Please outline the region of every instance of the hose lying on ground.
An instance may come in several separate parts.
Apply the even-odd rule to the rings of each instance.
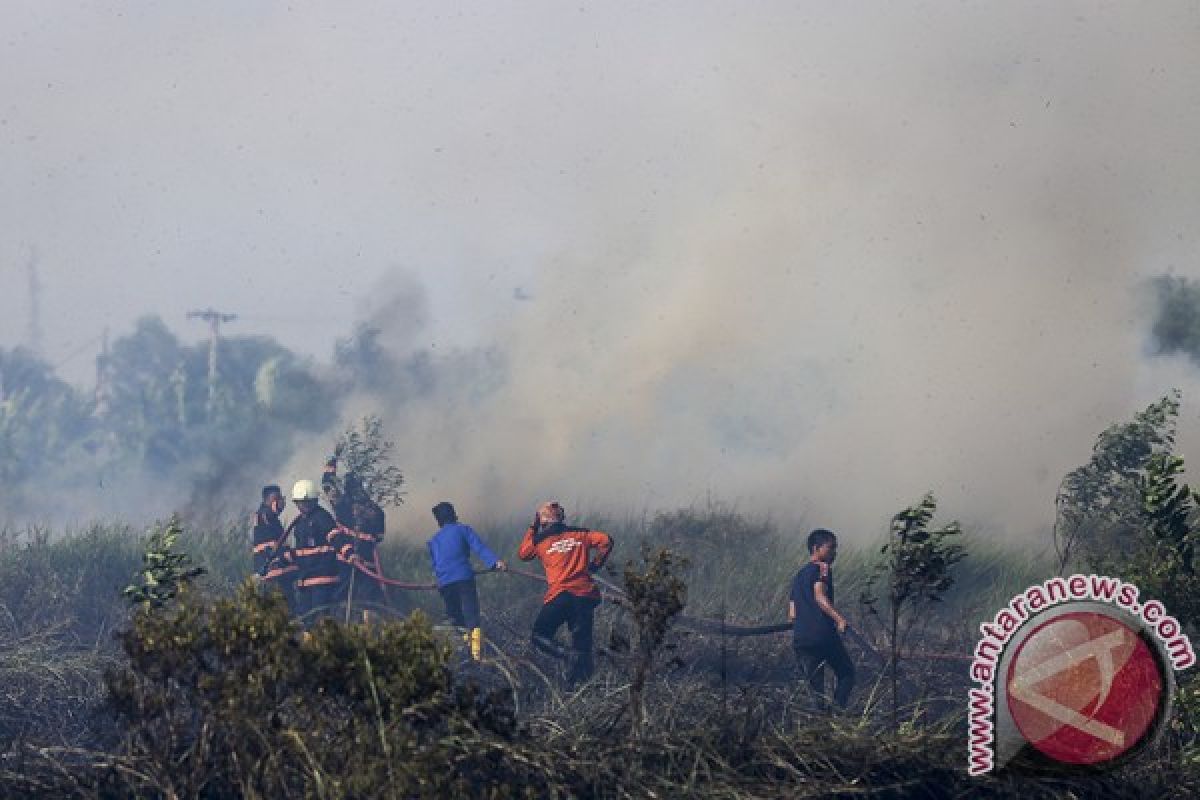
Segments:
[[[675,618],[675,624],[681,628],[703,634],[736,637],[770,635],[791,631],[793,626],[787,622],[751,626],[730,624],[724,621],[680,615]],[[351,563],[360,571],[383,584],[407,590],[437,590],[437,583],[412,583],[393,580],[373,571],[360,561]],[[612,583],[597,576],[592,577],[602,590],[601,595],[603,600],[619,607],[627,607],[627,597],[624,590]],[[929,660],[972,661],[970,656],[946,653],[933,653],[923,654],[903,654],[902,658],[917,658]],[[509,567],[503,572],[545,584],[544,576],[517,568]],[[858,645],[875,657],[882,658],[855,630],[852,637]],[[474,574],[490,574],[498,570],[476,570]]]

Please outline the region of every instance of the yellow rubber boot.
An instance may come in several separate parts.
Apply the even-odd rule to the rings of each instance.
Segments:
[[[477,627],[472,629],[469,634],[469,643],[472,659],[476,661],[481,661],[482,657],[483,637],[481,628]]]

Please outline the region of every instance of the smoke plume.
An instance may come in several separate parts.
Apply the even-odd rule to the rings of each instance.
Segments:
[[[546,175],[529,179],[571,208],[569,219],[529,269],[516,301],[498,292],[458,295],[461,316],[486,320],[480,339],[500,354],[503,378],[439,357],[430,390],[395,403],[388,392],[356,398],[350,413],[381,412],[398,441],[409,477],[417,530],[432,503],[447,498],[474,514],[521,514],[550,496],[586,509],[656,509],[718,498],[798,523],[827,525],[855,536],[877,534],[891,514],[932,488],[947,514],[1016,534],[1037,534],[1052,522],[1054,488],[1065,473],[1086,460],[1095,435],[1175,385],[1196,387],[1195,376],[1147,357],[1140,283],[1195,246],[1182,209],[1195,209],[1197,109],[1186,100],[1200,55],[1178,28],[1198,24],[1195,9],[1147,10],[1082,4],[966,6],[945,14],[913,9],[745,12],[718,33],[688,39],[657,72],[607,63],[611,84],[634,88],[604,115],[583,106],[557,113],[540,135],[547,167],[571,171],[573,187]],[[412,332],[425,302],[408,285],[379,323],[395,344],[439,338],[438,318]],[[476,248],[502,262],[510,248],[501,230],[475,230]],[[490,121],[496,129],[519,128],[525,110],[514,96],[510,112]],[[473,164],[482,183],[503,181],[512,164]],[[595,63],[576,53],[574,78],[587,86]],[[636,36],[614,26],[601,33],[627,43]]]
[[[856,538],[878,534],[892,513],[933,489],[946,516],[1018,536],[1036,536],[1051,524],[1056,483],[1087,458],[1096,435],[1177,385],[1184,390],[1183,454],[1197,438],[1194,366],[1149,347],[1146,277],[1195,270],[1200,109],[1195,102],[1200,12],[1194,3],[1106,4],[1079,1],[934,4],[527,4],[450,13],[442,3],[277,10],[218,4],[186,22],[150,11],[101,30],[74,25],[68,47],[34,47],[46,25],[25,24],[12,41],[56,71],[60,51],[88,53],[92,80],[56,80],[54,96],[31,84],[19,97],[50,98],[46,115],[15,114],[8,136],[31,154],[68,166],[53,186],[34,166],[11,212],[51,264],[110,259],[110,270],[76,270],[91,308],[107,306],[105,291],[150,292],[160,277],[90,278],[129,263],[192,264],[172,275],[170,292],[227,307],[250,295],[304,319],[291,347],[372,329],[381,350],[354,350],[358,365],[376,365],[340,407],[341,423],[375,412],[386,421],[410,485],[410,507],[392,515],[393,530],[426,531],[433,502],[451,499],[467,518],[525,515],[540,501],[556,497],[577,512],[638,512],[718,499],[800,526],[826,525]],[[306,439],[275,480],[312,477],[331,443],[324,434]],[[80,109],[91,109],[87,152],[61,143]],[[86,179],[92,193],[64,191],[60,182]],[[238,274],[221,282],[209,271],[225,263]]]

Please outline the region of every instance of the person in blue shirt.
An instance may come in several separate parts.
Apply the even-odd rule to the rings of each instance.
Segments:
[[[466,637],[474,657],[477,661],[481,657],[482,641],[478,596],[470,556],[472,552],[489,569],[506,570],[507,566],[479,537],[471,527],[459,522],[453,504],[442,501],[431,510],[440,528],[428,542],[432,565],[439,592],[444,602],[447,615],[454,625],[467,630]]]

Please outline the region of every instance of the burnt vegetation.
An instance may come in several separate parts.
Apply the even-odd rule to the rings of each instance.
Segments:
[[[191,530],[174,519],[146,534],[105,526],[53,536],[37,531],[7,534],[4,541],[3,693],[0,697],[0,781],[7,797],[587,797],[689,796],[722,798],[877,796],[1191,796],[1197,787],[1197,684],[1185,679],[1167,735],[1148,754],[1110,774],[1088,777],[966,776],[963,759],[966,665],[953,656],[971,652],[977,622],[1008,596],[1056,572],[1053,550],[1028,558],[989,546],[954,524],[934,525],[934,499],[926,497],[897,514],[883,547],[846,551],[836,564],[844,596],[864,598],[844,608],[882,662],[852,645],[861,685],[847,714],[810,715],[785,636],[720,636],[688,620],[717,620],[732,634],[745,624],[782,619],[789,576],[805,556],[796,534],[722,506],[678,510],[648,519],[602,520],[639,557],[601,575],[613,600],[597,614],[598,672],[579,688],[565,689],[560,663],[528,647],[527,628],[539,604],[540,585],[519,576],[489,575],[479,581],[490,644],[483,664],[472,663],[456,634],[433,624],[441,612],[433,593],[403,592],[391,617],[368,626],[324,620],[305,634],[278,596],[263,596],[245,577],[244,530]],[[1145,525],[1091,534],[1139,536],[1163,558],[1122,561],[1122,574],[1168,592],[1189,631],[1195,631],[1195,608],[1169,587],[1190,580],[1195,508],[1177,456],[1149,453],[1141,466],[1123,472]],[[416,577],[427,569],[421,548],[393,540],[382,549],[388,574]],[[479,526],[494,541],[515,542],[516,522],[494,521]],[[1164,444],[1173,415],[1154,418]],[[1092,543],[1077,538],[1073,553],[1092,553]]]
[[[10,526],[0,535],[0,795],[31,798],[442,797],[516,798],[972,796],[1189,797],[1200,791],[1200,682],[1184,673],[1166,735],[1138,760],[1095,778],[997,775],[975,780],[965,774],[966,662],[982,622],[1016,593],[1059,572],[1094,571],[1120,576],[1159,598],[1194,636],[1200,612],[1195,556],[1200,520],[1174,439],[1181,398],[1174,393],[1099,435],[1091,459],[1065,477],[1059,489],[1054,539],[1025,550],[1007,549],[956,523],[938,523],[932,494],[901,510],[875,543],[844,547],[836,565],[840,606],[864,641],[848,645],[860,675],[849,711],[832,717],[810,714],[787,634],[769,629],[784,620],[790,579],[806,559],[802,532],[718,503],[639,517],[579,520],[614,534],[621,549],[602,577],[609,598],[596,615],[597,673],[581,687],[567,688],[562,663],[531,648],[528,635],[543,587],[515,573],[479,577],[487,650],[482,664],[471,660],[458,633],[436,624],[443,612],[435,592],[391,591],[391,612],[362,625],[326,620],[304,632],[277,596],[263,596],[250,581],[245,523],[175,517],[144,530],[119,521],[66,530]],[[0,352],[0,490],[9,509],[34,505],[41,474],[68,486],[96,470],[114,480],[132,472],[188,475],[214,490],[287,455],[291,434],[327,434],[333,419],[313,419],[303,409],[329,401],[333,381],[365,382],[387,357],[367,331],[340,345],[351,367],[331,379],[266,339],[223,340],[222,383],[209,401],[206,350],[182,345],[150,318],[106,355],[107,393],[86,401],[27,352]],[[368,417],[339,437],[332,452],[392,509],[402,500],[404,483],[378,417]],[[421,583],[428,579],[427,555],[421,545],[391,537],[379,551],[385,574]],[[477,529],[512,562],[522,521],[476,520]],[[413,392],[434,379],[428,361],[386,365],[412,377]],[[273,445],[242,459],[251,429]]]

